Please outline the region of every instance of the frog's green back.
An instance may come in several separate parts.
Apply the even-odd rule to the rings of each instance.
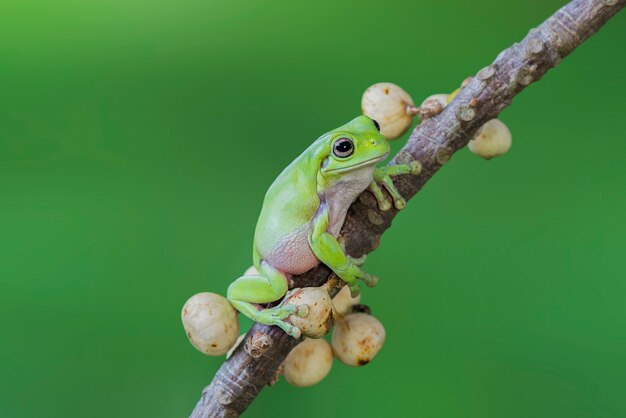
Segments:
[[[320,201],[317,191],[317,176],[321,163],[326,156],[325,151],[327,147],[327,134],[317,140],[289,165],[283,171],[271,185],[265,196],[262,209],[256,226],[254,242],[255,249],[261,258],[265,258],[281,241],[285,237],[299,229],[308,227],[319,207]]]

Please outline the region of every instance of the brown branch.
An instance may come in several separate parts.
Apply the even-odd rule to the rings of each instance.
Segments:
[[[554,67],[626,5],[626,0],[573,0],[528,34],[523,40],[500,53],[492,64],[480,70],[473,79],[441,113],[417,126],[406,144],[391,162],[400,163],[415,159],[422,164],[422,172],[416,176],[403,176],[396,178],[395,183],[402,195],[408,199],[415,195],[422,187],[454,153],[466,145],[480,126],[497,115],[510,104],[514,96],[530,84],[540,79],[550,68]],[[266,384],[272,382],[278,368],[288,353],[298,342],[277,328],[255,324],[235,352],[219,369],[210,385],[203,390],[202,396],[191,417],[236,417],[245,411]],[[397,211],[380,212],[372,195],[365,191],[351,207],[341,233],[348,254],[357,257],[377,249],[382,234],[389,227]],[[319,286],[328,280],[330,269],[320,266],[294,279],[296,287]]]

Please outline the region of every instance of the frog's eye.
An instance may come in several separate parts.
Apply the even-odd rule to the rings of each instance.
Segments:
[[[336,156],[341,158],[345,158],[353,154],[354,148],[353,142],[349,139],[344,137],[339,139],[334,143],[333,148],[333,152]]]
[[[375,128],[376,128],[379,133],[380,131],[380,126],[378,122],[376,120],[372,119],[373,124],[374,122]]]

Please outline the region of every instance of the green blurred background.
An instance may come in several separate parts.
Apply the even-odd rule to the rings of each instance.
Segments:
[[[317,136],[357,115],[363,89],[377,81],[393,81],[407,89],[418,102],[430,94],[450,91],[565,3],[559,0],[399,1],[173,1],[13,1],[2,3],[0,31],[0,417],[186,417],[223,359],[204,357],[188,344],[180,323],[180,309],[187,298],[198,291],[225,293],[226,286],[250,265],[253,230],[265,190],[277,174]],[[374,362],[358,370],[336,363],[326,381],[309,389],[292,388],[283,381],[263,392],[247,413],[254,417],[384,416],[451,417],[626,417],[626,186],[625,69],[626,15],[621,14],[537,84],[525,91],[501,116],[513,132],[514,146],[507,156],[487,162],[462,149],[405,209],[367,264],[367,270],[382,277],[376,289],[365,289],[363,299],[387,328],[387,343]]]

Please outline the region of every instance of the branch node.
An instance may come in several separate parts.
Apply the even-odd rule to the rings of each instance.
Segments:
[[[540,39],[535,38],[528,41],[528,52],[533,55],[541,54],[542,53],[544,48],[543,43],[544,42]]]
[[[464,122],[468,122],[472,120],[476,115],[476,111],[472,108],[470,103],[465,103],[460,105],[457,111],[456,115],[458,119]]]
[[[367,217],[370,222],[375,225],[380,225],[384,224],[384,220],[380,213],[377,211],[373,209],[368,209],[367,212]]]
[[[419,109],[420,109],[420,115],[423,120],[434,116],[440,113],[443,109],[443,107],[439,101],[435,99],[426,99],[422,104]]]
[[[451,154],[450,150],[444,147],[438,149],[435,155],[435,158],[438,164],[443,165],[448,162],[451,156]]]
[[[372,208],[377,207],[378,203],[374,197],[371,193],[363,193],[359,196],[358,200],[367,207]]]
[[[423,110],[419,107],[414,106],[410,105],[407,105],[406,110],[407,115],[412,116],[414,116],[420,114],[422,111]]]
[[[231,404],[233,399],[231,394],[225,391],[224,390],[218,397],[218,403],[221,405],[225,406]]]
[[[477,73],[477,78],[480,80],[485,81],[492,77],[495,73],[495,68],[492,64],[488,66],[483,68]]]
[[[461,85],[461,89],[466,87],[473,79],[473,76],[470,76],[463,80],[463,81]]]
[[[272,345],[272,341],[270,337],[266,334],[262,332],[255,332],[251,338],[247,340],[245,347],[246,352],[253,358],[257,358],[263,355]]]
[[[518,72],[516,77],[516,81],[520,84],[524,86],[527,86],[532,83],[534,78],[532,74],[536,69],[536,66],[533,70],[531,67],[522,67]]]
[[[414,159],[414,158],[409,152],[405,151],[402,151],[398,153],[394,159],[396,163],[401,164],[408,164],[414,161],[420,162]],[[421,170],[421,162],[420,164],[420,172]]]

